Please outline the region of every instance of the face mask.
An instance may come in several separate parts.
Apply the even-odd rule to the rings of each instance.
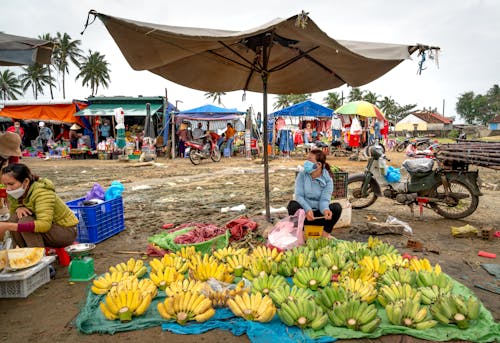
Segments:
[[[310,174],[311,173],[317,168],[317,165],[314,163],[310,161],[305,161],[304,164],[304,170],[305,172]]]
[[[25,191],[25,190],[22,186],[14,190],[6,190],[7,194],[15,199],[19,199],[20,197],[24,195]]]

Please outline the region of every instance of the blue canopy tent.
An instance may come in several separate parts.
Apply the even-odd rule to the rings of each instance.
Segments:
[[[303,102],[284,108],[272,113],[273,117],[287,116],[291,116],[295,117],[302,116],[322,118],[331,118],[334,112],[332,109],[326,107],[309,100]]]
[[[230,120],[239,119],[246,112],[239,111],[236,109],[229,109],[215,106],[210,104],[188,110],[182,111],[177,114],[177,118],[181,119],[198,120]]]

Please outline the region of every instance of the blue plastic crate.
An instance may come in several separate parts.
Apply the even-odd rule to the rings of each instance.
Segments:
[[[123,201],[122,197],[107,201],[100,204],[89,206],[83,206],[84,197],[78,199],[67,202],[68,207],[72,210],[77,217],[79,221],[77,228],[78,232],[77,241],[81,243],[98,243],[124,230],[124,220]]]

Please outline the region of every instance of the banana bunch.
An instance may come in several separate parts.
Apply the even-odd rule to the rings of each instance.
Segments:
[[[237,295],[232,299],[227,299],[227,305],[234,314],[247,320],[262,322],[268,322],[272,320],[276,312],[276,308],[273,303],[271,298],[258,292],[250,295],[246,292],[241,295]]]
[[[390,303],[395,303],[400,300],[409,300],[420,303],[421,299],[421,293],[417,289],[413,288],[407,283],[397,285],[394,283],[390,285],[384,285],[379,289],[377,299],[380,304],[385,307]]]
[[[129,272],[129,273],[134,275],[138,278],[140,278],[145,275],[147,271],[147,267],[144,265],[144,261],[140,259],[137,259],[131,258],[125,263],[123,262],[109,268],[110,273],[117,272]]]
[[[228,272],[234,274],[234,276],[238,277],[242,276],[244,271],[249,267],[251,261],[249,256],[246,254],[234,254],[232,255],[227,255],[225,258],[226,264],[228,267]],[[247,250],[245,249],[237,249],[240,250]]]
[[[368,245],[368,248],[372,251],[372,255],[381,257],[387,255],[399,254],[399,253],[396,248],[392,245],[385,243],[381,242],[383,243],[379,243],[374,246],[370,248]]]
[[[296,300],[299,301],[311,299],[313,298],[313,294],[307,289],[297,287],[295,285],[291,287],[287,284],[273,289],[269,294],[269,295],[277,307],[280,307],[283,302],[288,301],[292,301]]]
[[[266,274],[271,275],[277,275],[279,270],[278,265],[274,260],[265,258],[252,258],[247,270],[243,272],[243,277],[249,280],[253,280],[255,277],[262,276]]]
[[[418,259],[414,258],[410,260],[409,265],[410,270],[412,270],[418,272],[423,271],[427,271],[431,272],[433,271],[437,274],[441,274],[441,268],[439,264],[436,264],[433,268],[429,260],[425,258],[421,259]]]
[[[288,284],[286,280],[283,276],[279,275],[269,275],[265,274],[257,277],[252,280],[252,293],[262,293],[267,296],[273,290],[284,286]]]
[[[408,268],[410,263],[408,259],[402,257],[399,253],[395,252],[396,253],[391,253],[382,255],[380,256],[380,260],[384,262],[390,268],[394,268],[398,269],[403,268]]]
[[[315,299],[316,303],[322,307],[325,311],[330,310],[344,302],[348,301],[348,296],[344,288],[337,285],[333,285],[332,287],[327,287],[319,291]]]
[[[320,330],[327,324],[328,318],[321,308],[315,304],[313,300],[301,300],[297,299],[292,301],[289,300],[281,304],[280,308],[277,312],[281,321],[288,326],[292,326],[295,325],[303,329],[308,328],[315,330]]]
[[[310,268],[304,268],[298,269],[296,273],[293,278],[293,281],[295,285],[301,288],[308,288],[312,290],[316,290],[320,287],[321,289],[328,285],[331,281],[332,271],[324,267],[318,267],[314,268],[308,267]]]
[[[337,243],[337,247],[338,251],[342,251],[346,255],[346,259],[349,260],[356,261],[361,260],[364,256],[368,256],[372,254],[371,250],[369,250],[366,243],[359,242],[355,241],[342,241]]]
[[[174,254],[178,255],[178,256],[188,260],[195,255],[200,255],[201,257],[201,253],[197,251],[196,250],[194,246],[184,246],[178,251]]]
[[[127,322],[131,320],[133,316],[139,316],[145,313],[151,303],[152,297],[150,293],[142,294],[140,289],[134,290],[122,290],[110,291],[105,297],[104,301],[99,304],[101,310],[106,319],[110,320],[114,320],[118,319],[122,322]]]
[[[354,299],[358,299],[369,304],[370,304],[376,299],[377,295],[377,291],[374,283],[369,282],[365,282],[361,279],[345,278],[340,282],[340,286],[344,288],[347,292],[348,298]]]
[[[152,280],[146,278],[139,280],[134,277],[128,277],[130,278],[123,279],[116,285],[111,287],[110,292],[126,292],[130,290],[134,291],[139,290],[141,295],[145,296],[146,294],[150,294],[153,299],[157,294],[157,287]]]
[[[151,272],[149,275],[150,278],[160,290],[164,290],[172,283],[176,281],[183,280],[184,278],[184,274],[180,274],[175,268],[171,267],[165,267],[163,271]]]
[[[278,274],[285,276],[291,276],[300,268],[309,267],[314,259],[314,252],[308,249],[293,249],[285,252],[283,257],[279,264],[278,269]]]
[[[156,258],[155,258],[150,261],[149,262],[152,272],[156,273],[161,272],[165,269],[166,266],[162,263],[160,259]]]
[[[331,243],[329,239],[323,237],[319,237],[315,239],[308,239],[306,242],[306,247],[311,250],[315,251],[331,245]]]
[[[374,274],[370,269],[365,268],[361,266],[357,266],[359,267],[353,267],[348,269],[344,268],[340,274],[340,278],[341,280],[349,278],[352,279],[356,280],[360,280],[364,283],[371,284],[375,285],[377,280],[375,279]]]
[[[480,309],[480,304],[478,300],[472,296],[466,299],[460,295],[454,294],[441,297],[438,301],[430,306],[430,311],[436,320],[444,324],[456,324],[459,329],[468,329],[470,320],[474,320],[479,317]]]
[[[337,306],[334,306],[332,310],[327,311],[328,318],[334,326],[342,327],[346,327],[352,330],[361,331],[365,333],[369,333],[375,331],[378,327],[380,325],[381,319],[378,315],[376,307],[365,302],[357,300],[350,300]]]
[[[92,284],[91,289],[94,294],[106,294],[112,287],[117,285],[121,281],[130,277],[136,278],[132,276],[127,272],[120,272],[116,271],[114,272],[107,272],[99,277],[94,279]]]
[[[358,264],[365,269],[367,269],[370,274],[372,274],[375,279],[377,279],[385,273],[387,269],[387,264],[381,261],[380,260],[378,256],[373,257],[371,256],[364,256],[359,262],[358,260]]]
[[[417,273],[416,279],[416,283],[418,287],[431,287],[434,285],[438,286],[441,289],[446,292],[451,292],[453,285],[453,281],[444,273],[438,273],[435,271],[424,271],[422,270]]]
[[[197,280],[189,279],[183,279],[185,280],[180,280],[170,283],[168,287],[165,288],[165,293],[170,297],[176,294],[189,292],[194,293],[199,293],[205,287],[205,283]]]
[[[211,318],[215,313],[211,300],[202,294],[188,291],[189,292],[177,293],[167,298],[166,298],[164,302],[159,302],[157,306],[158,311],[163,318],[169,320],[176,320],[178,324],[185,325],[188,321],[195,320],[198,322],[204,322]]]
[[[228,268],[224,263],[219,263],[216,259],[212,259],[210,262],[204,261],[206,262],[197,263],[190,271],[190,277],[200,281],[206,281],[210,278],[216,279],[220,281],[231,283],[235,276],[228,272]]]
[[[189,259],[189,269],[193,270],[197,268],[198,265],[204,264],[204,265],[212,263],[216,263],[218,264],[219,262],[214,256],[206,254],[200,255],[202,254],[193,254]]]
[[[183,274],[187,271],[189,266],[188,261],[189,260],[185,258],[172,253],[169,253],[164,255],[161,260],[162,265],[166,267],[174,267],[179,273]]]
[[[332,273],[337,274],[341,272],[347,265],[347,261],[344,253],[331,251],[332,252],[326,252],[321,255],[317,257],[317,261],[318,265],[331,269]]]
[[[377,237],[369,236],[367,244],[368,248],[372,249],[382,244],[385,244]]]
[[[236,249],[232,247],[225,247],[214,251],[213,254],[219,261],[223,262],[227,262],[229,257],[243,255],[247,255],[248,257],[248,250],[249,249],[245,248]]]
[[[437,321],[431,319],[427,307],[421,306],[419,301],[415,301],[408,299],[404,300],[401,300],[394,303],[389,303],[385,308],[388,320],[395,325],[399,325],[421,330],[432,328],[437,324]]]
[[[424,304],[428,305],[432,304],[436,302],[442,297],[446,296],[450,294],[450,291],[445,290],[440,288],[436,285],[431,285],[433,286],[419,288],[419,292],[420,291],[422,295],[421,302]]]
[[[276,248],[271,249],[267,247],[263,246],[257,246],[252,252],[251,256],[254,258],[258,259],[262,259],[271,260],[276,262],[280,262],[283,256],[283,253],[278,251]]]
[[[380,280],[380,283],[386,285],[390,285],[394,284],[399,285],[404,284],[408,284],[411,286],[415,286],[416,282],[416,273],[406,268],[401,268],[397,269],[390,269],[386,271]]]
[[[221,283],[217,282],[216,287],[207,283],[205,285],[201,291],[201,293],[208,297],[212,302],[213,307],[227,307],[227,300],[234,298],[237,295],[241,295],[244,293],[248,293],[249,289],[245,287],[245,282],[242,280],[235,285],[233,284],[224,284],[221,288]]]

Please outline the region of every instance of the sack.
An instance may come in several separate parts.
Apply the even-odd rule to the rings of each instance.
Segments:
[[[304,244],[303,229],[304,222],[305,218],[305,211],[302,209],[298,209],[294,216],[288,216],[283,219],[275,225],[271,231],[268,236],[268,244],[282,250],[287,250]]]

